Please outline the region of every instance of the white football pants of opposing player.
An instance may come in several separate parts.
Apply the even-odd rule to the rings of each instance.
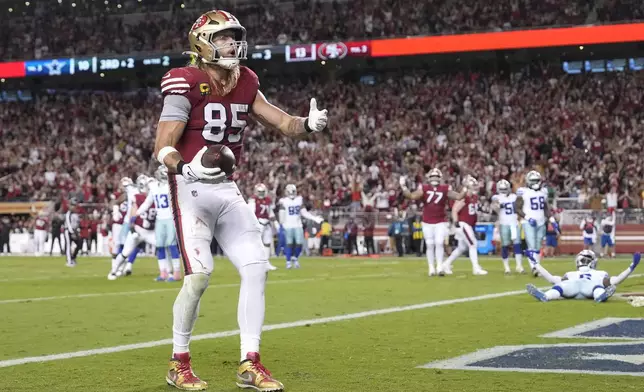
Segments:
[[[443,265],[443,269],[446,274],[452,274],[452,265],[455,259],[468,250],[470,261],[471,261],[474,275],[487,275],[487,271],[482,269],[478,261],[478,251],[477,240],[473,228],[468,224],[461,221],[456,229],[455,235],[458,241],[458,246],[450,255]]]
[[[130,254],[144,241],[152,246],[156,246],[155,232],[152,230],[147,230],[135,225],[135,232],[129,232],[126,237],[123,247],[123,249],[112,261],[112,268],[108,277],[108,279],[113,280],[122,275],[124,268],[128,268],[131,270],[132,266],[131,263],[125,263]]]
[[[426,244],[426,253],[429,269],[429,275],[432,276],[443,273],[444,249],[445,238],[447,234],[447,223],[444,222],[433,224],[426,223],[422,222],[422,229],[424,240]]]
[[[238,270],[241,277],[240,293],[238,305],[238,316],[242,353],[258,352],[265,311],[265,302],[264,291],[268,273],[269,262],[263,242],[260,225],[253,211],[243,198],[236,184],[228,181],[219,184],[187,183],[182,176],[170,176],[169,181],[178,242],[184,263],[185,276],[182,288],[174,304],[173,313],[173,353],[189,353],[189,343],[198,314],[200,299],[207,287],[214,265],[210,247],[211,241],[214,236],[224,253]]]
[[[261,234],[262,242],[264,245],[266,252],[266,256],[269,260],[273,252],[273,248],[274,244],[273,240],[274,238],[274,234],[272,225],[270,221],[265,222],[260,222],[261,228]],[[269,262],[268,266],[269,270],[276,270],[277,268]]]
[[[36,256],[39,256],[45,253],[45,245],[47,238],[48,232],[45,230],[40,230],[36,229],[35,231],[34,229],[34,237],[35,247],[34,251]]]

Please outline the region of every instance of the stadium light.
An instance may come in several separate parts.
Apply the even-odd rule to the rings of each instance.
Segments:
[[[117,8],[121,9],[123,7],[121,6],[123,5],[119,4],[118,3]]]
[[[28,1],[26,1],[25,4],[27,7],[30,6],[30,2]]]

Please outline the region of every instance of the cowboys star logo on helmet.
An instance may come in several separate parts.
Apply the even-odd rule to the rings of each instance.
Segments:
[[[248,46],[246,39],[246,30],[239,22],[236,17],[226,11],[218,10],[212,10],[200,16],[193,25],[189,33],[190,50],[183,53],[194,56],[200,61],[207,64],[215,64],[223,68],[231,69],[237,66],[240,60],[246,59]],[[215,46],[215,38],[220,35],[224,31],[230,31],[234,33],[234,41],[224,46]],[[225,52],[229,45],[233,47],[233,56],[224,56],[221,52]]]

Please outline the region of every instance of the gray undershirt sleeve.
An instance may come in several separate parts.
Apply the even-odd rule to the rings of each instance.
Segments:
[[[174,95],[170,94],[165,97],[162,112],[159,121],[182,121],[187,123],[191,109],[191,105],[189,101],[185,96],[179,95]]]

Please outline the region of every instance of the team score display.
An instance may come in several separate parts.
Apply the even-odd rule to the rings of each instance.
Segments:
[[[530,205],[532,210],[544,210],[545,208],[545,197],[541,196],[540,197],[536,197],[530,198]]]
[[[427,191],[427,195],[426,203],[430,204],[433,200],[434,204],[438,204],[443,197],[444,193],[443,192]]]
[[[202,132],[203,138],[208,141],[218,143],[224,141],[224,138],[227,137],[227,142],[236,143],[242,139],[242,133],[248,122],[241,117],[248,114],[248,104],[230,104],[230,108],[231,118],[228,118],[226,107],[222,103],[210,102],[204,108],[204,119],[206,123]]]
[[[293,215],[298,215],[300,212],[300,206],[290,206],[292,207],[288,207],[288,214],[292,216]]]
[[[156,206],[159,206],[157,207],[163,209],[169,207],[168,195],[164,194],[159,194],[155,196]]]

